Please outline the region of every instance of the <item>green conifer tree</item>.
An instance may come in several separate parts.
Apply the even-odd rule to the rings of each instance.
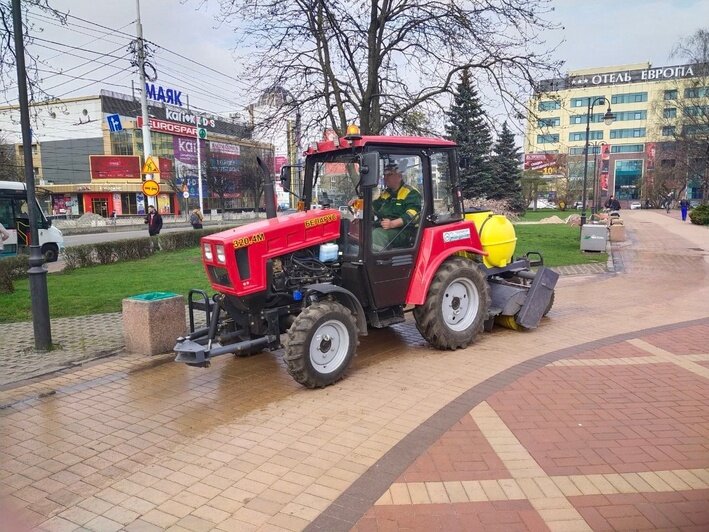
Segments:
[[[519,211],[524,210],[524,204],[520,181],[522,174],[520,166],[520,156],[519,149],[515,144],[514,135],[508,127],[505,121],[493,149],[493,155],[491,159],[492,177],[492,186],[488,198],[492,199],[509,200],[511,209]]]
[[[456,142],[459,146],[459,157],[465,168],[460,171],[461,186],[464,198],[486,198],[493,187],[490,163],[490,152],[492,141],[490,129],[486,121],[485,113],[480,104],[477,93],[472,84],[468,70],[464,70],[459,84],[454,92],[454,101],[448,113],[449,124],[445,128],[450,139]]]

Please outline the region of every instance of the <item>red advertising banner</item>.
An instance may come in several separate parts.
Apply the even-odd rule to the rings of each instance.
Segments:
[[[282,167],[288,163],[288,159],[286,156],[280,155],[276,155],[274,158],[274,172],[276,175],[280,174],[281,170]]]
[[[158,131],[174,135],[188,137],[196,137],[196,129],[194,126],[171,122],[150,118],[149,122],[151,130]],[[140,128],[143,124],[142,116],[138,116],[136,119],[136,125]]]
[[[139,156],[101,155],[90,155],[90,174],[92,179],[141,179],[141,168]]]
[[[543,170],[547,168],[557,167],[557,159],[558,155],[556,154],[530,153],[532,154],[525,154],[524,159],[524,170]]]
[[[599,176],[600,186],[601,190],[606,191],[608,190],[608,182],[610,163],[610,157],[611,149],[610,144],[604,143],[601,146],[601,157],[600,178]]]
[[[656,144],[657,143],[646,143],[646,170],[654,170],[655,168]]]
[[[158,163],[160,174],[161,180],[166,180],[173,177],[173,163],[171,159],[162,157],[158,157]]]

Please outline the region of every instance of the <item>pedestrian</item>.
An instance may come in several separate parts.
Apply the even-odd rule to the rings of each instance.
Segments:
[[[153,205],[148,206],[148,213],[143,222],[148,225],[149,236],[155,236],[159,234],[162,228],[163,221],[161,215],[158,213]]]
[[[0,224],[0,251],[1,253],[4,249],[4,242],[10,238],[10,234],[5,228],[1,222]]]
[[[669,215],[670,212],[672,203],[673,195],[672,193],[669,193],[666,198],[665,203],[666,211]]]
[[[621,209],[620,202],[616,199],[614,195],[611,195],[605,203],[604,205],[606,209],[608,209],[611,211],[617,211]]]
[[[682,221],[686,222],[687,215],[689,208],[690,204],[688,200],[686,198],[680,201],[680,205]]]
[[[194,209],[190,215],[190,222],[192,226],[195,230],[203,228],[203,215],[199,209]]]

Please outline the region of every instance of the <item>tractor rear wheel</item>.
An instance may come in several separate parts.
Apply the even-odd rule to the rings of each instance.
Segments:
[[[321,301],[311,305],[298,315],[289,329],[285,345],[284,359],[290,375],[299,383],[309,388],[318,388],[327,386],[341,379],[353,359],[358,340],[354,317],[351,311],[336,301]]]
[[[453,349],[464,348],[474,341],[477,335],[481,332],[488,313],[490,302],[489,288],[484,275],[473,261],[459,257],[453,257],[442,264],[430,286],[425,303],[414,308],[414,315],[419,333],[434,347],[440,349]]]

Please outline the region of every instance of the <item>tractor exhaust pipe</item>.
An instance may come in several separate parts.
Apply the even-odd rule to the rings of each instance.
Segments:
[[[266,215],[268,219],[275,218],[277,215],[276,196],[274,186],[273,174],[261,158],[257,156],[257,162],[264,175],[264,198]]]

